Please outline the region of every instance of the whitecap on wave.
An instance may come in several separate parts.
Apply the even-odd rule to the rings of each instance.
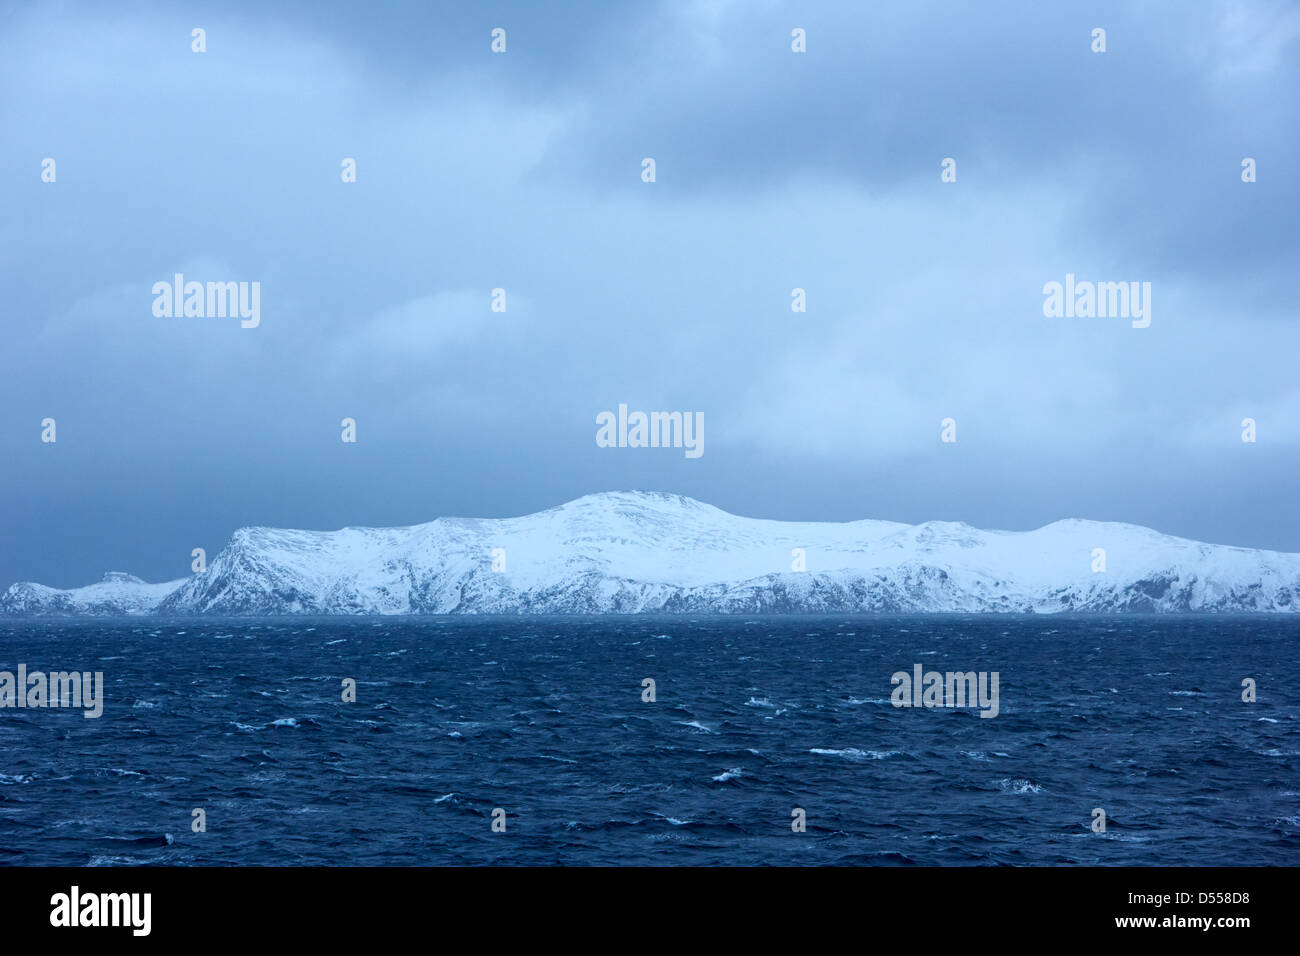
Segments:
[[[698,721],[676,721],[680,725],[690,727],[705,733],[715,733],[712,729]]]
[[[853,760],[883,759],[902,754],[904,751],[896,750],[881,751],[873,750],[864,750],[856,748],[831,749],[826,748],[814,748],[809,751],[814,754],[838,756]]]

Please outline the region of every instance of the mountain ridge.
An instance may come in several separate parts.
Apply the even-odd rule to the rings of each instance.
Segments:
[[[1069,518],[1023,532],[982,530],[961,522],[931,521],[914,525],[871,518],[845,522],[793,522],[737,516],[687,496],[658,492],[601,492],[531,514],[503,519],[444,518],[405,527],[311,531],[253,526],[238,529],[201,574],[152,585],[119,571],[94,584],[62,590],[22,581],[0,595],[0,614],[12,616],[220,616],[390,614],[819,613],[1300,612],[1300,555],[1203,543],[1136,525]],[[1097,549],[1104,549],[1104,571],[1098,571]]]

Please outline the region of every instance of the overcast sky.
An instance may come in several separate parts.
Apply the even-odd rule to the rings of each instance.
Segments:
[[[1022,531],[1068,516],[1123,521],[1210,541],[1300,552],[1300,238],[1300,13],[1294,3],[1014,3],[710,2],[520,3],[223,4],[181,13],[171,4],[6,4],[0,12],[0,302],[0,588],[18,579],[79,586],[113,568],[158,581],[187,575],[194,546],[215,553],[242,524],[324,529],[530,513],[594,491],[636,488],[682,492],[744,515],[800,520],[941,519]],[[1089,280],[1151,282],[1151,322],[1043,316],[1043,285],[1070,274]],[[191,280],[259,281],[262,320],[155,317],[152,286],[179,271]],[[595,416],[618,407],[704,413],[704,450],[597,448]],[[342,418],[357,420],[357,443],[340,441]],[[943,158],[956,159],[957,182],[940,182]],[[940,442],[940,421],[955,419],[957,442]],[[42,419],[56,419],[57,442],[41,442]],[[793,28],[806,30],[807,53],[791,52]],[[357,182],[341,182],[343,158],[356,159]],[[807,312],[791,312],[793,288],[806,289]],[[1257,182],[1242,182],[1242,158],[1256,159]],[[1257,442],[1241,441],[1244,417],[1257,420]],[[506,53],[491,52],[494,27],[506,29]],[[506,289],[506,312],[490,310],[492,289]],[[191,52],[193,28],[206,30],[206,53]],[[1095,27],[1106,29],[1106,53],[1091,52]],[[642,182],[644,157],[655,158],[657,181]],[[56,182],[41,181],[44,158],[56,160]]]

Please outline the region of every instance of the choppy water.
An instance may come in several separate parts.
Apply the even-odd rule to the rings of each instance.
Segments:
[[[102,670],[107,702],[98,721],[64,710],[0,709],[0,862],[32,864],[1300,864],[1300,620],[1276,618],[929,618],[335,620],[235,622],[11,623],[0,625],[0,669]],[[1000,672],[1000,714],[984,720],[972,709],[899,709],[890,705],[890,675],[919,663],[927,669]],[[1242,678],[1257,680],[1258,703],[1241,702]],[[1095,806],[1109,814],[1106,834],[1089,830]],[[191,833],[192,809],[206,810],[208,832]],[[358,702],[341,701],[341,680],[357,680]],[[807,811],[807,833],[790,830],[795,806]],[[645,677],[656,680],[657,702],[641,701]],[[496,807],[506,810],[506,833],[490,831]]]

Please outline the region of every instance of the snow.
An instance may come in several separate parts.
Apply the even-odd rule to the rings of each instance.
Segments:
[[[0,613],[54,613],[108,615],[141,615],[153,612],[162,601],[184,584],[186,578],[152,585],[124,572],[107,572],[101,581],[78,588],[62,590],[27,582],[13,585],[0,600]]]
[[[984,531],[955,521],[913,525],[871,519],[844,523],[787,522],[736,516],[687,497],[645,491],[592,494],[536,514],[506,519],[445,518],[407,528],[345,528],[335,532],[241,528],[203,573],[186,580],[150,585],[115,571],[97,584],[65,591],[18,583],[0,599],[0,611],[9,613],[140,614],[566,613],[820,611],[980,612],[1133,611],[1294,611],[1300,608],[1300,555],[1205,544],[1126,524],[1068,519],[1028,532]],[[492,550],[505,549],[506,572],[491,571]],[[1106,550],[1106,572],[1092,572],[1094,548]],[[807,572],[791,571],[794,548],[805,551]]]

